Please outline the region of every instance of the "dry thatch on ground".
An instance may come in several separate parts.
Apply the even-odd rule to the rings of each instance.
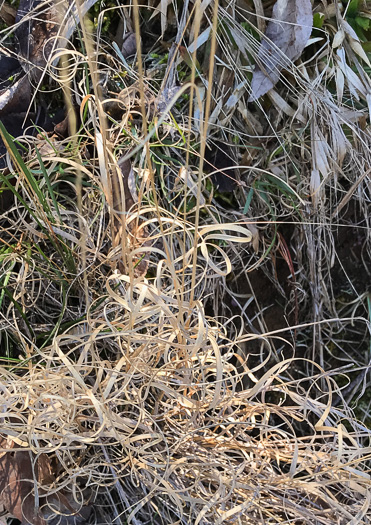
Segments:
[[[38,105],[47,99],[50,113],[64,100],[69,116],[50,132],[25,130],[15,143],[3,124],[0,131],[7,152],[2,172],[1,263],[0,319],[1,329],[0,408],[1,465],[0,500],[6,511],[25,523],[210,524],[370,524],[371,518],[369,399],[363,395],[368,380],[370,299],[366,279],[355,280],[338,232],[350,230],[359,271],[369,259],[369,113],[370,91],[367,48],[355,29],[371,19],[366,7],[354,0],[346,7],[313,5],[314,20],[305,1],[271,2],[231,2],[167,2],[100,7],[79,25],[79,33],[69,44],[57,35],[65,26],[46,1],[27,14],[27,22],[49,15],[54,43],[49,56],[20,56],[35,72],[25,77]],[[280,8],[293,17],[287,27],[276,33]],[[75,8],[74,24],[83,19],[84,4]],[[285,302],[273,320],[268,306]],[[2,31],[10,51],[12,27]]]

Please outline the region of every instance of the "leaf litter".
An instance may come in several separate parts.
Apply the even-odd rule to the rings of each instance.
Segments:
[[[313,18],[312,11],[312,5],[310,0],[278,0],[273,7],[272,16],[269,22],[260,46],[257,58],[257,65],[252,78],[251,87],[251,94],[249,100],[251,102],[256,100],[268,92],[279,81],[281,69],[289,69],[291,63],[300,57],[308,41],[312,31]]]

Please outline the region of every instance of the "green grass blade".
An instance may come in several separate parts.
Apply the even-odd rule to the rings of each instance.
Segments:
[[[54,205],[59,218],[62,222],[62,220],[59,208],[50,180],[49,176],[46,169],[39,151],[36,147],[36,153],[42,172],[44,178],[51,198]]]

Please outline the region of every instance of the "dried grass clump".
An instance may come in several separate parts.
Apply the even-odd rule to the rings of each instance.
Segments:
[[[76,499],[75,506],[89,502],[94,495],[98,503],[106,490],[122,520],[135,523],[233,523],[276,523],[294,521],[301,523],[369,523],[370,478],[366,468],[369,446],[364,447],[369,431],[354,421],[351,430],[349,415],[331,406],[332,382],[327,378],[328,389],[320,400],[311,398],[310,385],[327,376],[323,374],[301,381],[290,380],[290,368],[296,363],[288,358],[264,372],[263,364],[252,370],[241,361],[238,340],[229,340],[226,327],[205,315],[201,304],[178,303],[171,292],[155,287],[142,277],[131,281],[126,277],[114,275],[107,280],[107,300],[86,321],[54,339],[52,344],[32,356],[27,369],[1,372],[1,434],[24,451],[30,451],[33,461],[45,457],[54,464],[52,479],[34,486],[47,506],[48,496],[60,492]]]
[[[28,492],[39,500],[42,517],[60,513],[83,512],[84,505],[95,505],[89,521],[103,523],[113,519],[126,523],[275,523],[293,521],[301,523],[345,523],[357,515],[358,523],[368,523],[370,479],[366,467],[368,431],[348,414],[330,405],[335,384],[320,369],[317,376],[300,381],[293,378],[294,359],[283,360],[271,366],[271,356],[264,345],[257,365],[250,364],[249,338],[232,323],[207,316],[202,303],[213,280],[229,273],[231,266],[226,250],[231,241],[243,245],[252,240],[249,230],[237,224],[201,224],[196,233],[193,223],[179,220],[161,207],[134,207],[130,219],[140,218],[146,231],[146,245],[126,253],[127,260],[136,260],[138,250],[148,254],[148,275],[127,275],[110,269],[115,259],[105,247],[102,233],[108,220],[98,181],[91,172],[92,188],[82,188],[82,213],[76,210],[73,198],[62,201],[58,226],[50,226],[59,240],[73,252],[77,277],[63,280],[57,270],[63,261],[47,238],[43,239],[51,259],[30,266],[24,259],[25,241],[15,267],[10,271],[8,285],[14,300],[8,306],[8,337],[16,339],[20,361],[1,368],[1,434],[16,455],[28,453],[33,465],[39,465],[39,476],[30,470]],[[43,230],[29,199],[28,220],[14,220],[28,211],[19,204],[8,211],[10,239],[12,229],[35,243]],[[57,297],[57,282],[63,288],[67,284],[63,317],[54,327],[48,320]],[[327,388],[317,400],[310,392],[324,378]],[[27,199],[26,182],[20,179],[18,190]],[[73,307],[74,286],[79,290],[80,302]],[[77,219],[84,223],[84,236],[78,233]],[[198,252],[195,273],[192,264],[194,251]],[[15,305],[23,305],[23,317]],[[29,323],[34,333],[26,331]]]
[[[341,330],[353,323],[357,335],[368,333],[367,317],[346,303],[341,310],[330,286],[337,218],[350,199],[357,202],[365,218],[368,208],[369,131],[361,128],[367,95],[350,74],[341,92],[331,93],[325,86],[349,68],[344,60],[357,65],[350,50],[345,58],[324,45],[306,62],[292,65],[265,100],[251,108],[249,75],[259,54],[253,15],[238,5],[198,4],[195,18],[188,1],[180,11],[164,2],[150,20],[159,18],[162,36],[173,16],[178,23],[176,45],[189,45],[189,54],[170,49],[167,66],[157,65],[144,76],[139,37],[134,47],[137,59],[110,54],[103,41],[93,42],[81,24],[86,53],[70,49],[69,60],[59,71],[54,59],[65,51],[57,49],[44,68],[60,86],[71,108],[71,96],[80,109],[81,126],[67,138],[22,136],[23,158],[2,126],[1,132],[8,149],[8,171],[2,178],[3,186],[11,195],[11,204],[2,217],[2,248],[0,254],[2,289],[0,293],[2,358],[0,378],[1,497],[6,510],[30,525],[82,523],[185,524],[371,524],[370,430],[354,415],[338,383],[350,367],[326,367],[326,351],[330,341],[341,347]],[[233,295],[233,271],[244,277],[286,247],[297,307],[309,314],[310,320],[271,332],[264,330],[264,310],[258,312],[261,330],[253,332],[246,310],[255,297],[235,294],[243,302],[238,315],[221,316],[233,310],[225,297]],[[232,160],[230,169],[205,160],[208,147],[216,145]],[[235,191],[233,197],[219,195],[214,177],[231,173]],[[283,222],[298,228],[290,249],[277,228]],[[181,89],[175,88],[175,70],[184,61],[189,77]],[[270,6],[256,2],[257,27],[264,32],[264,8],[270,15]],[[125,11],[125,23],[140,24],[138,6],[134,3],[132,20]],[[352,371],[365,372],[363,354]],[[123,63],[127,74],[111,82]],[[100,100],[108,84],[113,99]],[[142,57],[145,67],[152,60],[150,52]],[[313,359],[295,357],[304,349]],[[195,51],[207,42],[199,61]],[[363,172],[356,181],[353,166]],[[296,257],[294,269],[289,249]]]

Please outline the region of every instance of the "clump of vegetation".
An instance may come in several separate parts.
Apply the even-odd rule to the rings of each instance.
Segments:
[[[1,449],[0,500],[8,514],[27,524],[66,523],[168,524],[267,523],[370,523],[369,423],[370,299],[366,276],[370,269],[369,189],[369,10],[360,1],[324,6],[300,0],[280,0],[276,3],[175,2],[144,6],[89,3],[67,6],[20,4],[24,19],[1,30],[5,42],[14,31],[38,32],[38,44],[27,49],[10,44],[7,51],[19,60],[18,76],[3,90],[0,129],[3,147],[0,277],[1,350],[0,361]],[[16,134],[7,124],[13,119],[14,95],[28,102]]]

